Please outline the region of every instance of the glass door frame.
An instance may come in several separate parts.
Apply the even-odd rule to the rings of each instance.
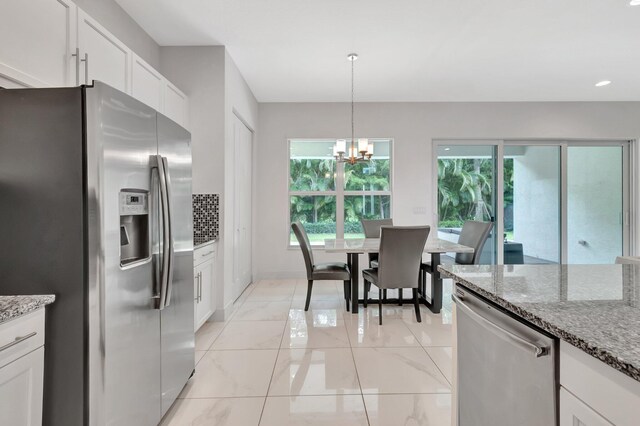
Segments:
[[[623,255],[627,256],[635,253],[636,229],[640,224],[635,216],[636,208],[638,201],[634,195],[637,189],[631,177],[638,178],[638,171],[633,166],[632,158],[636,158],[639,154],[636,141],[632,139],[534,139],[432,139],[432,168],[433,172],[432,217],[437,231],[439,222],[438,211],[438,151],[440,146],[492,146],[494,150],[494,174],[496,181],[494,182],[495,198],[494,231],[496,236],[504,235],[504,158],[505,146],[555,146],[560,148],[560,263],[565,264],[568,258],[568,188],[567,181],[568,147],[605,147],[618,146],[622,148],[622,190],[623,210],[622,227]],[[495,257],[498,264],[504,264],[504,243],[503,238],[496,238]],[[632,210],[635,214],[632,220]]]

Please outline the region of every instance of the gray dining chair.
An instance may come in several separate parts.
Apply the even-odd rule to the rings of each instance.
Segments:
[[[411,288],[413,292],[413,299],[417,321],[421,322],[418,291],[419,279],[419,271],[422,255],[430,230],[430,226],[420,226],[398,227],[382,226],[381,230],[378,268],[364,269],[363,274],[365,289],[365,308],[370,285],[374,284],[381,290]],[[382,292],[379,291],[378,299],[379,311],[379,324],[382,325]]]
[[[386,219],[381,219],[369,220],[361,219],[361,224],[364,231],[365,238],[380,238],[381,226],[393,226],[393,221],[390,217]],[[378,253],[369,253],[369,268],[378,268]]]
[[[459,244],[474,248],[474,253],[457,253],[454,259],[445,255],[441,256],[441,263],[457,264],[462,265],[472,265],[479,264],[482,250],[490,234],[493,224],[492,222],[470,221],[466,221],[463,225],[458,242]],[[423,262],[420,267],[421,273],[421,284],[426,283],[426,273],[432,274],[435,272],[430,262]]]
[[[327,263],[314,263],[312,248],[305,230],[301,222],[294,222],[291,226],[301,248],[305,262],[308,284],[305,307],[306,312],[309,308],[313,285],[314,281],[327,280],[342,280],[344,285],[344,295],[346,303],[346,309],[349,310],[350,291],[351,277],[349,267],[344,263],[339,262]]]

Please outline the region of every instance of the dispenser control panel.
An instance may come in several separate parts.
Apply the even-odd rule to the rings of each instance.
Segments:
[[[142,192],[131,192],[121,191],[120,194],[120,215],[144,215],[148,214],[148,193]]]

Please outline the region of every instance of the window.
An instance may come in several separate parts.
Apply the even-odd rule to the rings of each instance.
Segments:
[[[391,144],[391,139],[370,139],[374,147],[374,156],[369,162],[352,165],[336,162],[332,155],[335,139],[323,140],[289,140],[289,213],[290,223],[297,221],[302,222],[312,245],[322,245],[327,238],[360,238],[364,237],[360,222],[361,218],[368,219],[389,218],[391,214]],[[297,241],[289,226],[290,244],[297,245]]]

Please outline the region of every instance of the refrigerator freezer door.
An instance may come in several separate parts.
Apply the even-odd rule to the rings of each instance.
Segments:
[[[89,271],[89,350],[90,424],[103,425],[157,425],[161,417],[160,378],[160,311],[154,308],[157,293],[152,258],[125,267],[120,264],[120,240],[119,194],[122,189],[148,190],[152,197],[150,161],[157,153],[156,112],[130,97],[97,81],[94,88],[86,88],[87,118],[87,182],[89,221],[89,242],[88,249]]]
[[[194,369],[194,349],[195,345],[194,330],[193,253],[193,224],[192,211],[190,134],[181,127],[159,113],[157,117],[158,152],[166,161],[170,199],[171,234],[173,241],[172,280],[164,309],[160,311],[161,319],[161,352],[162,414],[166,413],[186,383]]]

